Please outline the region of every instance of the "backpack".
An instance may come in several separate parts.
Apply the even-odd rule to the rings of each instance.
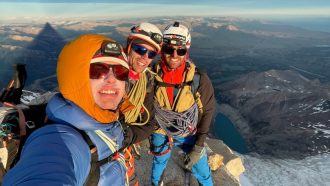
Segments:
[[[0,96],[0,104],[4,104],[0,109],[0,135],[1,141],[7,142],[5,141],[9,138],[11,138],[18,141],[19,146],[15,148],[19,149],[18,150],[17,155],[11,164],[10,168],[15,164],[19,158],[20,153],[23,146],[27,137],[35,130],[40,127],[44,124],[46,104],[48,100],[39,101],[37,104],[28,104],[29,100],[28,99],[24,100],[21,99],[24,94],[29,94],[24,96],[23,96],[31,100],[35,97],[32,95],[41,95],[39,94],[30,94],[33,92],[27,91],[23,91],[27,77],[27,74],[25,68],[25,64],[14,64],[13,66],[14,70],[13,77],[8,84],[7,88],[2,89]]]
[[[37,129],[45,125],[45,121],[46,115],[45,111],[47,103],[44,103],[36,105],[30,105],[20,104],[15,106],[15,108],[5,107],[0,107],[0,111],[1,113],[0,117],[1,135],[2,140],[7,140],[5,139],[11,138],[19,142],[17,147],[17,152],[15,157],[12,162],[8,162],[11,166],[6,166],[11,168],[17,163],[20,158],[21,151],[23,147],[26,140],[31,133]]]

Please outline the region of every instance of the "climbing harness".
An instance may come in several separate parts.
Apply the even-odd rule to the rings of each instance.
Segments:
[[[165,136],[167,137],[167,141],[166,141],[162,144],[158,146],[157,146],[152,143],[150,143],[151,147],[150,152],[149,150],[149,154],[151,154],[155,156],[162,156],[170,152],[172,148],[173,144],[173,138],[169,136]],[[165,151],[161,152],[156,152],[155,150],[156,148],[160,148],[163,149],[167,144],[168,146],[168,147]]]

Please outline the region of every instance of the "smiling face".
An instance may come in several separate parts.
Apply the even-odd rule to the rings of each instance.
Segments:
[[[125,93],[125,81],[118,80],[115,76],[113,72],[113,67],[110,67],[110,69],[106,76],[102,76],[98,79],[90,79],[90,83],[93,97],[96,104],[103,109],[110,110],[116,110],[123,97]],[[103,62],[106,63],[108,62]]]
[[[128,58],[129,65],[131,69],[135,72],[140,73],[142,72],[149,66],[153,59],[148,58],[148,53],[151,51],[156,51],[154,47],[150,46],[151,45],[144,43],[140,43],[142,44],[138,44],[138,45],[143,47],[147,49],[149,51],[142,55],[141,55],[134,51],[133,48],[130,51]]]
[[[174,50],[173,54],[167,54],[165,51],[165,61],[167,65],[170,69],[175,69],[179,67],[184,63],[186,54],[182,56],[178,55],[177,53],[177,49],[181,48],[183,47],[175,46],[171,46],[171,47],[176,50]]]

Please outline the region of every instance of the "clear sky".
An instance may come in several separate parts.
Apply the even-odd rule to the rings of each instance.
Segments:
[[[330,17],[330,0],[186,0],[182,1],[178,0],[160,0],[162,1],[151,0],[74,0],[0,0],[0,20],[7,20],[37,18],[74,18],[92,18],[96,17],[119,18],[150,17],[159,16],[221,16],[260,17],[293,16],[319,16]]]

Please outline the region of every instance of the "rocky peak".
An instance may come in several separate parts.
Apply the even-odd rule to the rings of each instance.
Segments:
[[[289,70],[282,71],[278,70],[271,70],[263,72],[258,73],[256,72],[252,72],[243,76],[237,80],[233,82],[223,84],[221,89],[225,91],[229,90],[234,94],[238,96],[251,97],[258,96],[256,95],[267,93],[281,92],[292,93],[309,93],[316,90],[321,88],[319,82],[320,81],[312,81],[308,79],[296,72]]]
[[[301,158],[322,153],[330,152],[329,131],[330,122],[329,117],[330,111],[329,107],[330,97],[330,88],[322,85],[317,81],[312,81],[295,72],[287,70],[285,71],[272,70],[264,72],[253,72],[243,76],[240,79],[221,85],[221,91],[224,98],[231,107],[237,111],[236,116],[225,114],[234,112],[222,111],[226,116],[234,120],[233,122],[239,118],[244,118],[249,126],[238,126],[237,129],[248,128],[251,134],[246,134],[246,131],[241,131],[251,151],[255,151],[260,154],[264,154],[288,158]]]

